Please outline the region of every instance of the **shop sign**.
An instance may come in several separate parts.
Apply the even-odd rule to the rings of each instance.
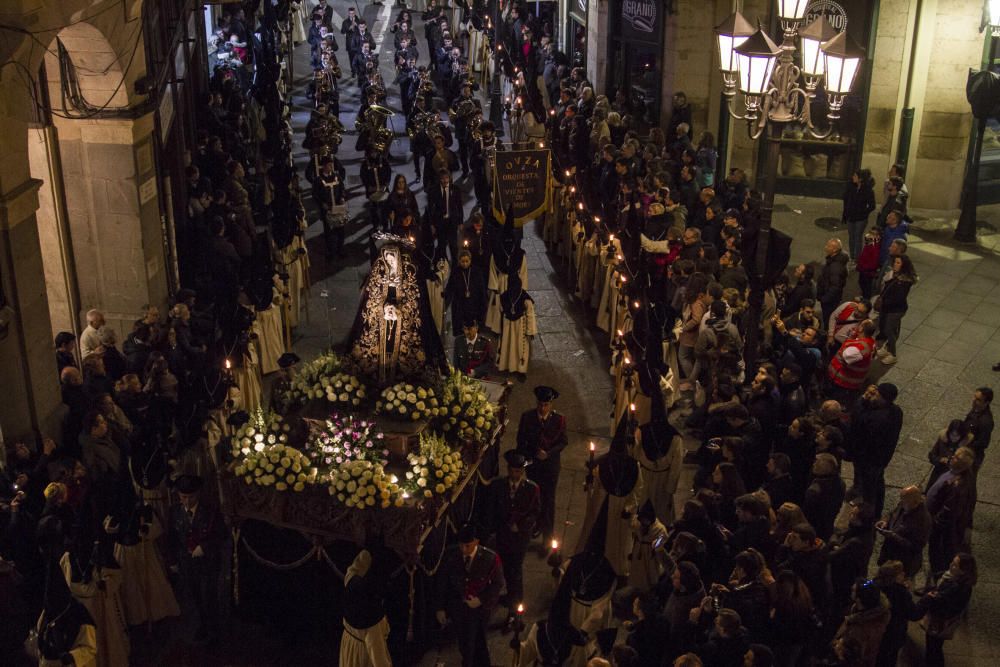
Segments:
[[[816,0],[807,7],[803,25],[807,25],[819,17],[823,17],[839,32],[843,32],[847,26],[847,13],[842,5],[831,0]]]
[[[621,30],[623,38],[639,40],[645,42],[659,42],[660,36],[660,0],[621,0]]]

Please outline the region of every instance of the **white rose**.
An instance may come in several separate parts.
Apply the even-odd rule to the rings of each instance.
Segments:
[[[287,489],[286,483],[282,482],[277,482],[275,485],[276,490],[281,491],[283,491]]]
[[[427,480],[423,477],[421,477],[417,479],[417,485],[420,487],[425,487],[427,483]]]
[[[304,483],[300,481],[301,482],[296,482],[293,487],[294,492],[300,492],[304,490]]]

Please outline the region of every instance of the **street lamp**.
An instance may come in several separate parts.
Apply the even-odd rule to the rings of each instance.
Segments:
[[[822,15],[800,30],[809,2],[805,0],[775,0],[783,32],[780,47],[760,28],[745,37],[747,19],[736,13],[717,27],[720,62],[727,111],[733,118],[746,121],[748,135],[755,141],[767,132],[767,150],[762,182],[758,186],[763,195],[749,300],[750,325],[744,355],[748,377],[752,377],[760,340],[760,319],[765,289],[764,278],[767,259],[782,131],[787,124],[798,124],[811,138],[824,139],[832,133],[841,111],[845,96],[850,93],[861,67],[864,51],[844,32],[837,32]],[[812,106],[821,82],[825,92],[829,125],[825,130],[817,129],[812,120]],[[737,86],[743,97],[743,113],[733,109]],[[797,50],[801,64],[796,63]],[[990,0],[999,6],[1000,0]]]
[[[988,5],[989,26],[993,37],[1000,36],[1000,0],[989,0]]]

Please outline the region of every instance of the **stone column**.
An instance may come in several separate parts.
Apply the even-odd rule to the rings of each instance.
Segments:
[[[0,375],[3,379],[3,398],[0,402],[0,422],[6,440],[43,434],[59,437],[61,403],[37,223],[34,215],[38,207],[38,190],[42,181],[28,178],[15,187],[6,187],[7,178],[0,182],[0,284],[6,302],[0,313]],[[2,123],[3,129],[10,129],[10,125]]]
[[[610,27],[608,6],[612,0],[589,0],[587,23],[587,71],[593,85],[595,94],[602,94],[606,89],[608,46],[608,36]]]
[[[153,117],[149,114],[135,120],[56,120],[65,180],[66,200],[80,295],[81,319],[89,308],[100,308],[121,339],[131,331],[131,325],[145,303],[165,306],[168,296],[164,236],[160,215],[153,151]]]

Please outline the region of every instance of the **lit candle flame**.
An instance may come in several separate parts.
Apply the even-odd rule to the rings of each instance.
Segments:
[[[640,307],[640,303],[639,301],[635,301],[634,303],[634,307],[638,309]]]
[[[558,540],[556,539],[552,539],[551,542],[551,547],[554,552],[558,549]]]
[[[568,168],[565,172],[565,174],[568,178],[571,174],[571,173],[569,169]],[[554,109],[553,112],[554,114]]]
[[[615,239],[615,235],[612,233],[609,238],[610,242],[613,242]]]
[[[228,370],[230,370],[232,366],[231,363],[231,362],[227,357],[225,360],[225,368]]]
[[[630,403],[630,411],[635,412],[636,410],[636,406],[634,403]]]
[[[594,452],[596,450],[596,446],[594,442],[591,441],[589,444],[589,448],[590,452]]]
[[[579,204],[578,202],[578,207],[581,212],[584,208],[584,206],[582,202],[581,202]]]
[[[623,332],[621,329],[617,329],[617,334],[619,337],[623,336]]]
[[[598,216],[594,216],[593,220],[594,218],[595,223],[599,223],[601,222],[601,218]],[[613,239],[613,234],[612,236],[612,241]]]
[[[463,243],[465,247],[466,245],[466,248],[469,244],[468,240],[464,240]]]
[[[623,284],[627,282],[627,277],[625,276],[621,276],[621,281]]]
[[[620,261],[623,260],[623,256],[621,254],[617,254],[616,257],[616,259]]]
[[[398,479],[396,475],[394,474],[390,476],[390,479],[391,483],[396,484],[398,481]]]
[[[524,608],[523,604],[519,603],[517,607],[517,613],[520,615],[524,613]]]
[[[573,193],[576,191],[575,186],[571,186],[570,188],[570,192]]]
[[[629,365],[631,362],[630,358],[628,357],[626,357],[624,361],[626,365]]]
[[[539,148],[542,149],[544,148],[544,142],[539,142]]]

